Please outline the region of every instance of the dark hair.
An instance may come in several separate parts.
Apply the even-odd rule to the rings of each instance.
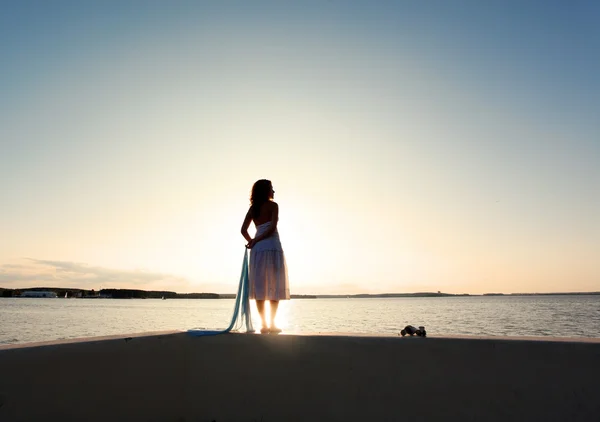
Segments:
[[[252,189],[250,200],[251,206],[251,213],[253,218],[258,218],[262,204],[266,203],[270,198],[270,192],[272,188],[272,184],[270,180],[262,179],[255,182]]]

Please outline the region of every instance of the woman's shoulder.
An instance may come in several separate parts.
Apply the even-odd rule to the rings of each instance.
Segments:
[[[266,202],[261,206],[264,207],[266,209],[272,210],[278,208],[278,204],[274,201],[271,200]]]

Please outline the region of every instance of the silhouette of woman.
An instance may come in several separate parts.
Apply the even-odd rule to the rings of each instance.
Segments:
[[[277,203],[273,201],[274,197],[274,192],[271,181],[262,179],[253,184],[250,201],[251,205],[245,217],[241,230],[242,234],[248,243],[246,247],[251,249],[250,255],[249,272],[250,299],[255,299],[262,323],[261,333],[278,333],[282,330],[275,325],[275,318],[278,306],[280,300],[286,300],[290,298],[287,267],[277,228],[279,207]],[[265,300],[270,301],[270,325],[268,325],[265,313]],[[252,221],[256,226],[256,234],[253,240],[249,234],[248,229]]]

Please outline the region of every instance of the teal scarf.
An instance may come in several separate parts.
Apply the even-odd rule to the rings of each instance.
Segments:
[[[188,333],[193,336],[205,336],[216,335],[240,330],[245,322],[246,332],[251,333],[255,331],[252,326],[249,295],[248,261],[248,250],[246,249],[244,254],[242,270],[232,318],[229,327],[224,330],[213,331],[196,329],[188,330]]]

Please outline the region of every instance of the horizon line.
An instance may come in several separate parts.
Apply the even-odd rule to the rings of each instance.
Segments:
[[[342,297],[372,296],[429,295],[452,296],[495,296],[538,295],[600,295],[600,291],[568,292],[517,292],[507,293],[497,292],[475,293],[447,293],[439,291],[435,292],[430,292],[425,291],[421,292],[416,292],[404,293],[398,292],[376,293],[327,293],[321,294],[317,293],[295,294],[289,296]],[[209,295],[224,295],[235,296],[236,293],[197,292],[182,293],[166,290],[150,290],[122,288],[105,288],[97,291],[98,292],[109,290],[127,290],[151,293],[169,293],[179,295],[198,295],[202,294]],[[39,289],[69,291],[96,291],[95,289],[72,288],[64,287],[34,287],[12,288],[0,287],[0,290],[9,290],[13,291],[20,290],[26,291]]]

